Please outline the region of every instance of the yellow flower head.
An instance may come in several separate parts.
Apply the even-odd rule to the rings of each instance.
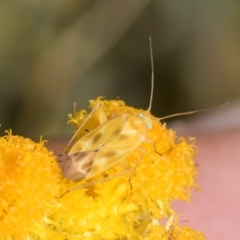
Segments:
[[[62,239],[65,237],[69,240],[76,239],[169,239],[185,239],[179,236],[188,236],[188,239],[204,239],[203,235],[188,228],[184,227],[179,227],[176,222],[171,220],[175,214],[171,206],[171,202],[176,199],[189,200],[190,194],[190,189],[197,186],[195,181],[196,177],[196,172],[194,159],[195,151],[194,138],[189,143],[183,138],[177,139],[174,132],[170,129],[167,129],[165,124],[160,123],[157,119],[145,111],[126,106],[123,101],[107,101],[100,98],[90,101],[90,108],[95,110],[97,106],[101,105],[106,115],[108,120],[113,119],[127,113],[135,115],[143,114],[151,120],[152,127],[148,132],[146,140],[137,148],[129,153],[125,159],[122,159],[113,166],[103,171],[96,176],[76,182],[63,180],[63,192],[69,189],[80,187],[78,189],[67,193],[59,199],[63,207],[51,216],[51,224],[54,225],[54,230],[49,238]],[[74,143],[100,125],[99,113],[96,109],[91,115],[77,135]],[[76,112],[74,116],[70,115],[70,119],[69,123],[77,127],[81,126],[89,115],[84,109],[83,111]],[[126,159],[131,168],[130,173],[119,176],[124,171],[125,161]],[[168,221],[167,225],[161,226],[158,222],[159,218]],[[130,121],[135,118],[128,118],[126,124],[129,126],[136,123]],[[115,143],[115,139],[113,135],[108,136],[106,132],[107,137],[112,137],[107,141]],[[104,146],[99,150],[108,156],[110,161],[112,154],[104,153]],[[128,141],[131,141],[131,135],[129,135]],[[145,129],[138,129],[141,133]],[[132,175],[131,181],[129,183],[129,177]],[[122,125],[115,128],[121,129]],[[173,223],[176,230],[173,231]],[[179,237],[175,237],[177,231]],[[105,181],[103,180],[107,178],[111,178]],[[108,121],[105,123],[108,127]],[[166,226],[171,222],[170,226]],[[85,184],[90,184],[85,187]]]
[[[35,232],[43,231],[44,227],[43,226],[44,218],[48,216],[57,206],[56,197],[59,193],[59,167],[53,154],[46,149],[43,142],[35,143],[29,139],[25,139],[19,136],[13,136],[10,131],[6,136],[0,138],[0,239],[9,240],[7,239],[15,240],[30,239],[30,236],[35,236]],[[38,229],[42,224],[42,228]]]
[[[100,161],[99,154],[94,158],[92,168],[98,166],[102,167],[100,173],[85,178],[79,181],[71,181],[60,175],[60,171],[56,157],[43,146],[43,142],[36,143],[18,136],[12,136],[11,131],[7,136],[0,138],[0,239],[57,240],[85,240],[139,239],[146,240],[161,239],[166,240],[189,239],[205,239],[202,234],[178,223],[178,213],[175,213],[171,206],[172,200],[189,200],[191,188],[197,188],[195,163],[193,158],[195,154],[195,144],[193,138],[189,143],[183,138],[177,138],[174,132],[148,112],[129,107],[122,101],[107,101],[100,98],[90,101],[90,108],[97,110],[90,114],[83,110],[75,113],[68,122],[78,128],[82,126],[81,131],[77,132],[73,142],[67,149],[67,153],[71,151],[81,138],[87,141],[81,144],[90,144],[97,141],[100,135],[106,138],[108,145],[108,149],[103,143],[95,151],[102,154],[104,161]],[[128,144],[123,145],[127,154],[122,158],[118,158],[113,165],[107,166],[122,149],[116,136],[121,133]],[[140,134],[141,143],[134,148],[133,138],[136,134]],[[124,121],[113,126],[113,131],[109,131],[110,121],[120,119]],[[94,139],[85,139],[84,136],[89,136],[97,129]],[[98,112],[98,105],[103,110],[105,118]]]

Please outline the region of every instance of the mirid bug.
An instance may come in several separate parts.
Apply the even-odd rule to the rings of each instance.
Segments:
[[[113,176],[114,177],[131,172],[129,178],[131,179],[145,151],[142,149],[142,154],[136,162],[134,167],[131,170],[126,158],[127,156],[140,147],[141,144],[147,140],[148,132],[152,127],[153,121],[149,115],[151,108],[153,96],[154,82],[154,72],[152,48],[151,37],[150,39],[150,50],[152,74],[151,79],[151,90],[149,106],[147,110],[137,115],[129,112],[124,113],[109,120],[108,119],[101,104],[97,105],[88,116],[75,133],[67,145],[64,151],[66,153],[67,151],[67,157],[63,160],[61,165],[63,174],[67,179],[76,181],[81,180],[84,178],[91,178],[103,172],[118,163],[125,167],[126,171],[117,175]],[[85,124],[91,117],[97,111],[99,122],[99,126],[88,132],[78,140],[75,140],[77,135],[83,128]],[[211,109],[206,109],[174,114],[163,118],[159,118],[154,121],[159,121],[168,118],[183,115],[187,115],[202,111],[211,110],[217,108],[209,108]],[[68,190],[69,191],[86,186],[87,185]],[[110,178],[106,178],[99,181],[104,181]]]

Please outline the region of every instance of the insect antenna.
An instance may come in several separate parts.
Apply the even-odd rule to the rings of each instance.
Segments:
[[[152,39],[153,38],[149,37],[149,43],[150,51],[151,65],[151,69],[152,73],[151,78],[151,92],[150,97],[149,106],[147,110],[147,112],[150,112],[152,105],[153,96],[154,84],[154,67],[153,56],[152,43]]]
[[[203,112],[215,110],[222,108],[229,104],[229,102],[227,102],[219,106],[210,108],[202,109],[198,110],[190,111],[179,113],[174,114],[163,117],[158,119],[158,120],[162,121],[161,120],[174,117],[186,115],[189,115],[201,112]]]
[[[210,108],[202,109],[198,110],[190,111],[179,113],[169,115],[158,119],[160,121],[164,119],[180,116],[189,115],[202,112],[216,110],[224,107],[230,103],[228,102],[225,103],[219,106]],[[153,38],[149,37],[150,56],[151,60],[151,69],[152,73],[151,78],[151,92],[150,97],[149,106],[146,112],[150,112],[152,105],[153,96],[154,84],[154,69],[153,52],[152,43],[152,39]]]

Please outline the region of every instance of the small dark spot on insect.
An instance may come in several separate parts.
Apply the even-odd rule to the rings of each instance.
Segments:
[[[106,152],[105,157],[111,157],[116,155],[116,151],[108,151],[110,152]]]
[[[82,164],[82,169],[84,169],[84,171],[89,172],[90,171],[93,164],[93,162],[94,158],[90,159],[88,160],[90,161],[85,161],[83,165]]]
[[[113,133],[115,135],[119,135],[121,133],[122,127],[118,127]]]
[[[88,157],[89,153],[90,152],[77,152],[79,153],[75,153],[71,155],[75,162],[81,162],[82,160],[83,159],[87,157]]]
[[[96,135],[92,140],[93,143],[95,143],[102,137],[102,133],[100,133],[96,134]]]
[[[125,135],[119,135],[119,139],[121,140],[125,140],[129,138],[129,136]]]

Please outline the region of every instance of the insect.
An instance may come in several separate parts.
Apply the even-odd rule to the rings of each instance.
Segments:
[[[153,121],[148,115],[150,112],[152,103],[154,84],[154,74],[153,59],[151,37],[150,39],[150,50],[152,74],[151,79],[151,90],[149,108],[145,111],[137,115],[127,112],[108,120],[103,108],[100,104],[95,107],[75,133],[64,150],[66,153],[66,149],[70,149],[67,154],[67,158],[63,159],[62,164],[62,170],[63,174],[67,179],[76,181],[81,180],[84,178],[91,178],[103,172],[118,163],[122,165],[127,170],[120,174],[119,175],[125,174],[131,172],[129,178],[131,179],[144,153],[144,148],[142,154],[136,162],[134,168],[130,170],[130,167],[125,158],[134,151],[139,148],[142,143],[147,140],[148,132],[152,127]],[[88,132],[82,137],[74,142],[77,135],[83,128],[85,124],[96,111],[99,117],[99,126]],[[201,110],[179,113],[157,119],[160,120],[181,115],[186,115],[207,110],[205,109]],[[106,178],[101,181],[107,180]]]

